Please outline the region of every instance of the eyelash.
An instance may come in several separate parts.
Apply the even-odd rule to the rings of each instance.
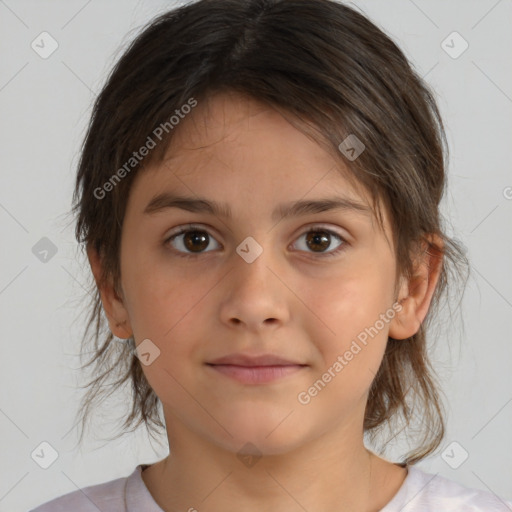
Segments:
[[[321,232],[333,235],[342,242],[340,246],[331,252],[325,253],[317,253],[319,258],[326,258],[333,257],[344,251],[348,242],[340,235],[336,232],[320,226],[314,226],[301,234],[299,238],[313,232]],[[179,231],[173,234],[164,241],[164,245],[166,246],[177,237],[183,234],[196,231],[208,233],[209,236],[212,236],[209,231],[199,226],[187,225],[186,227],[182,227]],[[206,251],[202,253],[185,253],[175,250],[177,255],[184,258],[193,258],[211,251]]]

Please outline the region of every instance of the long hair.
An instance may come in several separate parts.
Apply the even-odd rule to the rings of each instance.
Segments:
[[[409,63],[403,53],[386,34],[356,9],[332,0],[199,0],[179,7],[153,19],[132,42],[115,65],[95,102],[80,156],[73,200],[77,242],[96,249],[102,260],[103,280],[109,279],[118,290],[120,274],[120,243],[124,214],[133,179],[149,163],[161,160],[178,126],[170,118],[185,105],[204,101],[216,92],[233,91],[268,104],[347,166],[352,180],[364,186],[375,205],[382,204],[390,214],[398,275],[410,276],[413,268],[412,249],[430,233],[438,234],[444,244],[442,248],[429,243],[429,249],[443,252],[442,270],[427,316],[416,334],[405,340],[388,339],[384,357],[370,390],[364,418],[364,432],[373,438],[385,424],[402,417],[408,427],[416,408],[421,414],[422,437],[404,460],[411,465],[437,450],[445,434],[443,404],[427,348],[427,332],[450,282],[463,276],[468,264],[461,244],[446,235],[439,208],[446,185],[448,150],[445,132],[434,94]],[[89,313],[82,352],[93,353],[85,367],[93,366],[93,376],[79,411],[83,428],[93,408],[125,383],[131,384],[132,401],[119,435],[144,423],[150,433],[164,427],[160,401],[145,378],[138,358],[130,349],[114,343],[104,317],[97,283],[91,278]],[[365,144],[365,150],[353,161],[340,151],[340,144],[352,133]],[[139,162],[131,160],[134,152],[146,144],[158,134],[158,144]]]

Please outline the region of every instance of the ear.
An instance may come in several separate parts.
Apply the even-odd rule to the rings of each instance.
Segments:
[[[131,337],[133,334],[129,320],[129,316],[122,299],[116,292],[110,279],[106,282],[102,282],[102,266],[101,259],[96,250],[91,245],[87,249],[87,254],[95,280],[99,290],[104,310],[109,323],[109,327],[112,333],[117,336],[125,339]]]
[[[443,241],[438,235],[432,234],[425,238],[431,243],[422,242],[422,251],[416,258],[413,275],[408,281],[403,280],[399,292],[398,301],[403,308],[395,316],[390,323],[389,336],[394,339],[406,339],[417,333],[427,313],[440,275],[443,261]]]

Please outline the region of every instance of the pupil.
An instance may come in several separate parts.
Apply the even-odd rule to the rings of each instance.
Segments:
[[[203,233],[204,234],[197,234],[202,232],[197,231],[193,231],[186,234],[185,233],[184,242],[188,250],[192,250],[196,249],[201,250],[207,247],[208,243],[207,242],[207,235]],[[204,247],[202,247],[195,242],[201,242],[202,239]]]
[[[324,232],[311,232],[308,236],[308,244],[312,239],[314,244],[321,244],[321,239],[324,243],[321,245],[323,245],[322,249],[324,249],[328,248],[329,244],[328,235]],[[321,235],[315,234],[312,233],[322,233]]]

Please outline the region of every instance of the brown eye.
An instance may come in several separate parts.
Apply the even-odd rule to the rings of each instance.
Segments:
[[[179,255],[184,257],[191,256],[195,254],[199,255],[205,252],[210,252],[205,250],[213,239],[207,231],[197,228],[183,228],[177,233],[168,238],[165,242],[166,245],[170,243],[179,254]]]
[[[312,249],[316,252],[323,252],[328,248],[330,244],[330,240],[329,235],[324,232],[319,231],[317,232],[311,231],[306,234],[306,244]]]
[[[316,253],[321,257],[327,257],[334,256],[345,249],[346,243],[345,239],[335,232],[321,228],[314,228],[302,234],[300,238],[305,237],[305,241],[301,250],[306,250],[304,251]],[[328,250],[332,243],[332,238],[333,236],[339,240],[340,242],[334,250]]]
[[[209,232],[198,227],[190,226],[179,229],[178,233],[172,235],[163,243],[166,245],[171,244],[177,254],[182,257],[194,257],[210,251],[206,250],[211,242],[215,239],[211,236]],[[305,243],[300,250],[311,253],[316,254],[321,258],[334,256],[343,251],[347,243],[343,237],[334,231],[322,228],[314,228],[302,234],[300,238],[305,237]],[[332,250],[328,250],[331,245],[333,237],[339,240],[339,244]]]
[[[209,236],[207,233],[198,231],[189,231],[184,234],[183,240],[183,244],[187,250],[194,251],[201,251],[205,249],[208,245]]]

